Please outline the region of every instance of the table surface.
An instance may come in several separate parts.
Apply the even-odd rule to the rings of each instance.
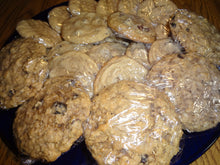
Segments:
[[[21,20],[30,18],[42,11],[48,8],[68,0],[0,0],[0,35],[1,33],[0,42],[0,48],[10,35],[14,32],[17,22]],[[203,16],[208,19],[211,23],[215,25],[220,32],[220,0],[173,0],[179,8],[185,8],[195,12],[198,14]],[[209,150],[198,159],[190,165],[217,165],[220,161],[220,137]],[[20,161],[18,159],[8,148],[5,144],[0,137],[0,165],[20,165]]]

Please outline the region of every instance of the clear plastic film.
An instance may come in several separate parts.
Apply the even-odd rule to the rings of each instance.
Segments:
[[[175,106],[175,110],[179,117],[184,129],[190,132],[198,132],[206,130],[216,126],[220,121],[220,76],[219,71],[216,66],[206,59],[195,53],[189,54],[175,54],[166,56],[161,60],[156,63],[152,68],[147,77],[147,80],[150,85],[157,88],[162,91],[166,93]]]
[[[46,48],[42,45],[32,39],[25,39],[21,38],[23,39],[18,39],[5,46],[1,51],[2,61],[0,76],[0,107],[4,109],[14,108],[22,104],[30,98],[34,96],[41,88],[44,82],[48,76],[48,63],[45,57],[46,53]]]
[[[168,164],[173,156],[179,152],[179,142],[182,136],[182,129],[181,125],[176,117],[173,104],[169,100],[167,96],[153,88],[147,86],[143,84],[129,81],[122,81],[108,87],[100,92],[93,100],[93,105],[90,117],[85,125],[85,140],[88,148],[99,164],[144,164]]]
[[[70,51],[65,53],[60,56],[55,57],[50,63],[49,66],[50,73],[49,74],[50,77],[69,76],[71,76],[76,79],[79,83],[86,91],[92,98],[93,94],[93,83],[95,79],[95,77],[98,71],[99,70],[97,65],[89,56],[82,52],[72,51]]]

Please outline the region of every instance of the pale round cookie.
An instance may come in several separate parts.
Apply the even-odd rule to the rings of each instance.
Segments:
[[[137,10],[138,10],[140,3],[144,0],[120,0],[118,6],[118,11],[125,13],[136,15],[137,14]]]
[[[97,2],[94,0],[69,0],[69,5],[68,3],[69,11],[74,15],[79,15],[83,13],[95,13],[96,11]]]
[[[166,38],[168,39],[157,40],[152,44],[149,52],[149,61],[151,65],[155,64],[157,61],[161,60],[164,56],[172,54],[181,54],[181,46],[174,42],[171,38]]]
[[[57,43],[61,41],[61,37],[60,37],[59,33],[58,33],[54,30],[49,27],[48,23],[40,20],[28,19],[27,20],[23,20],[18,23],[16,27],[16,29],[21,36],[25,38],[32,38],[36,40],[40,43],[44,44],[45,46],[49,48],[54,46]]]
[[[150,22],[147,21],[138,16],[130,14],[128,14],[120,12],[116,12],[112,14],[111,14],[108,19],[108,23],[109,27],[124,37],[134,41],[146,43],[152,43],[155,39],[155,31],[153,27]]]
[[[107,17],[111,14],[117,11],[118,11],[118,3],[121,1],[119,0],[99,0],[96,8],[96,13],[102,16]]]
[[[135,60],[146,68],[146,69],[150,69],[151,67],[151,65],[149,63],[148,56],[148,52],[146,46],[142,43],[137,43],[133,42],[135,43],[131,43],[127,49],[126,52],[126,56],[127,56]]]
[[[49,61],[51,60],[57,56],[59,56],[67,52],[72,51],[79,51],[85,53],[86,53],[94,46],[91,44],[77,44],[71,43],[67,41],[60,41],[62,42],[58,43],[48,52],[47,57]]]
[[[89,56],[82,52],[73,51],[69,51],[69,52],[62,54],[64,55],[58,56],[56,57],[49,62],[49,71],[50,69],[49,77],[54,78],[52,77],[66,76],[70,76],[76,79],[79,83],[86,91],[92,98],[93,94],[93,83],[95,79],[95,77],[99,70],[97,65]]]
[[[128,81],[121,81],[121,82],[114,84],[103,90],[98,95],[94,97],[90,115],[84,127],[85,133],[85,141],[88,148],[98,163],[99,164],[108,164],[117,165],[126,164],[135,165],[133,164],[141,165],[145,164],[149,165],[162,164],[169,164],[173,156],[179,152],[179,143],[183,133],[182,130],[181,125],[176,116],[174,107],[165,94],[144,84]]]
[[[88,43],[94,43],[102,40],[110,36],[111,33],[107,26],[107,24],[106,20],[97,14],[95,13],[86,13],[76,16],[73,17],[63,22],[62,35],[63,39],[70,42],[83,44]]]
[[[102,89],[107,87],[110,85],[115,83],[119,81],[126,80],[134,81],[139,82],[145,82],[146,74],[147,76],[148,71],[145,67],[134,60],[126,56],[122,56],[120,57],[116,56],[110,60],[101,68],[96,77],[94,83],[94,95],[98,94]]]
[[[89,56],[95,61],[99,68],[100,68],[108,61],[112,58],[116,56],[120,56],[124,55],[126,50],[126,46],[121,43],[110,42],[106,42],[99,45],[96,45],[92,48],[91,49],[88,53]]]
[[[0,55],[4,57],[2,57],[0,73],[0,108],[7,109],[15,107],[23,103],[36,94],[41,88],[45,80],[48,76],[48,63],[46,59],[46,50],[45,46],[37,42],[32,39],[19,39],[14,41],[1,50]]]
[[[206,130],[216,126],[220,121],[220,76],[219,71],[216,66],[211,63],[204,58],[197,55],[191,54],[182,55],[178,54],[174,54],[166,56],[155,64],[149,72],[147,79],[148,83],[156,87],[167,94],[176,107],[176,111],[182,124],[184,129],[190,132],[197,132]]]
[[[51,162],[56,160],[61,154],[69,150],[74,143],[83,133],[82,123],[86,120],[89,115],[91,102],[89,97],[84,90],[74,85],[74,81],[72,79],[63,77],[48,79],[45,84],[41,91],[33,98],[29,102],[25,102],[22,106],[18,108],[15,119],[13,125],[13,131],[18,149],[24,154],[29,156],[33,159],[42,160],[47,162]]]
[[[220,34],[214,26],[210,24],[207,20],[201,16],[196,15],[196,14],[183,9],[179,10],[178,10],[172,18],[170,22],[169,22],[172,34],[174,39],[178,40],[181,44],[186,50],[188,52],[196,52],[202,56],[209,58],[212,62],[219,65],[220,63]]]
[[[67,9],[67,6],[58,6],[60,7],[56,7],[51,10],[48,14],[48,20],[49,24],[53,29],[59,33],[61,33],[61,30],[63,22],[69,18],[70,18],[71,15]]]

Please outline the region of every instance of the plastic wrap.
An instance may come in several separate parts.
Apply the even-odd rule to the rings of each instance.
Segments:
[[[68,51],[70,52],[65,53],[60,56],[55,57],[50,63],[49,66],[50,73],[49,74],[50,77],[69,76],[71,76],[77,80],[81,86],[85,89],[90,96],[91,98],[93,95],[93,83],[95,79],[95,77],[99,69],[98,68],[97,64],[87,55],[82,52],[72,51]]]
[[[39,42],[40,43],[49,48],[53,47],[55,44],[61,42],[61,36],[55,30],[51,29],[48,23],[44,21],[31,19],[26,19],[28,20],[23,20],[18,23],[16,27],[16,29],[21,36],[25,38],[33,38]]]
[[[71,17],[71,15],[68,11],[67,9],[69,8],[66,6],[60,6],[58,7],[57,7],[51,10],[48,14],[48,20],[49,24],[53,29],[59,33],[61,33],[61,30],[63,22]]]
[[[94,82],[94,94],[98,94],[103,88],[107,87],[112,84],[122,80],[127,80],[139,82],[145,82],[146,76],[148,72],[148,71],[145,67],[134,60],[126,56],[122,56],[120,57],[116,56],[109,61],[102,67],[98,73]]]
[[[161,60],[154,65],[149,73],[147,77],[148,83],[152,86],[156,87],[167,94],[172,102],[174,103],[179,118],[183,125],[183,128],[191,132],[197,132],[206,130],[216,126],[220,121],[220,75],[218,70],[214,64],[199,55],[191,53],[186,55],[176,54],[166,56]]]
[[[122,81],[108,87],[100,92],[93,100],[93,105],[90,117],[85,125],[85,140],[88,148],[99,164],[115,164],[119,165],[126,164],[168,164],[173,156],[179,152],[179,142],[183,134],[181,125],[176,117],[176,116],[173,104],[169,101],[168,97],[155,89],[139,83],[127,81]]]
[[[48,76],[48,63],[45,57],[46,53],[46,48],[41,44],[31,39],[17,39],[11,43],[1,50],[1,55],[2,59],[1,63],[0,80],[0,107],[4,109],[12,108],[16,107],[20,105],[36,94],[41,88],[44,82]]]
[[[24,154],[29,156],[31,158],[48,162],[54,161],[63,153],[69,150],[75,141],[79,141],[83,133],[82,124],[86,119],[90,112],[90,108],[91,102],[89,97],[84,90],[76,86],[74,80],[70,77],[59,77],[57,78],[52,78],[47,80],[44,85],[41,91],[28,101],[18,108],[15,119],[13,125],[13,131],[18,149]]]

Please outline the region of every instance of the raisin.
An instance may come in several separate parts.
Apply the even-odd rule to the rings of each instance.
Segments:
[[[137,28],[142,31],[149,32],[151,30],[147,27],[142,26],[144,25],[138,25]]]
[[[12,89],[8,91],[8,95],[9,97],[13,97],[16,92],[16,90],[14,89]]]
[[[186,28],[186,31],[189,32],[191,30],[188,28]]]
[[[175,19],[175,15],[170,19],[173,20]]]
[[[64,103],[59,102],[55,102],[53,105],[54,114],[60,114],[64,115],[64,114],[67,110],[67,105]]]
[[[182,47],[181,50],[182,53],[185,54],[187,53],[185,49],[185,48]]]
[[[181,59],[185,59],[184,58],[181,54],[178,54],[177,57]]]
[[[146,164],[147,162],[148,156],[149,155],[145,154],[141,156],[141,163]]]
[[[176,26],[176,24],[174,23],[170,23],[170,24],[174,29]]]

